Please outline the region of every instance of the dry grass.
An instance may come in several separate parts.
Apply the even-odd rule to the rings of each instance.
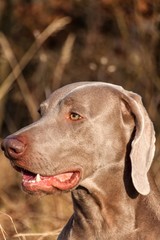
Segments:
[[[11,168],[9,163],[1,153],[1,164],[0,162],[1,170],[0,180],[1,190],[0,199],[1,203],[0,222],[0,234],[4,240],[11,239],[27,240],[34,239],[38,240],[47,239],[55,239],[60,230],[60,227],[65,224],[65,223],[70,216],[72,211],[70,196],[66,194],[65,196],[47,196],[31,197],[22,192],[19,185],[20,181],[20,176]],[[40,47],[46,41],[49,36],[54,34],[63,28],[71,21],[66,17],[64,18],[55,20],[40,34],[38,36],[35,41],[26,53],[18,63],[11,47],[6,37],[2,32],[0,35],[0,43],[5,56],[12,70],[8,77],[5,79],[0,87],[0,99],[2,100],[9,90],[14,81],[17,81],[25,103],[33,120],[37,120],[37,106],[30,92],[25,79],[22,73],[22,71],[33,57]],[[62,76],[63,70],[71,55],[71,51],[75,36],[71,35],[67,39],[58,65],[60,66],[55,73],[55,81],[60,80],[60,76]]]
[[[23,70],[26,66],[31,60],[34,56],[35,54],[45,41],[52,35],[59,31],[63,28],[70,22],[69,18],[65,17],[65,18],[54,20],[43,32],[38,35],[35,41],[26,53],[22,58],[19,63],[17,61],[8,41],[3,33],[0,33],[0,44],[4,53],[4,54],[10,65],[12,69],[11,73],[9,75],[4,81],[0,87],[0,101],[7,94],[11,86],[14,82],[15,81],[17,81],[20,88],[20,90],[23,95],[26,105],[33,120],[37,120],[37,105],[32,97],[32,96],[29,91],[26,81],[23,76],[22,73]]]

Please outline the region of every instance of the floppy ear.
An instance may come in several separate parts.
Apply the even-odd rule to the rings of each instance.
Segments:
[[[140,96],[132,92],[124,91],[123,93],[122,99],[128,104],[131,111],[134,116],[135,120],[135,135],[133,140],[131,144],[131,148],[130,157],[131,161],[132,171],[131,175],[134,186],[139,193],[143,195],[147,195],[150,191],[150,187],[147,175],[148,169],[149,171],[154,156],[155,148],[155,134],[153,125],[144,107]]]

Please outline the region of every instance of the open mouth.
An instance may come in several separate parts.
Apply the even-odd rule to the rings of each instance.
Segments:
[[[58,174],[54,176],[41,176],[43,175],[33,173],[27,170],[22,169],[24,168],[15,167],[18,172],[19,170],[22,174],[22,186],[25,191],[33,193],[40,192],[52,193],[56,191],[57,189],[63,191],[67,191],[72,189],[77,185],[80,180],[80,171],[71,171],[63,173]]]

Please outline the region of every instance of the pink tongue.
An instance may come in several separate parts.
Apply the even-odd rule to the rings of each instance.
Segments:
[[[53,176],[41,176],[37,177],[37,175],[33,175],[25,173],[23,173],[23,175],[22,184],[25,189],[29,191],[35,191],[42,190],[48,192],[46,191],[51,191],[56,188],[62,190],[68,190],[72,188],[78,183],[80,176],[79,172],[68,172],[66,173],[65,173]]]
[[[41,180],[40,181],[36,181],[36,175],[32,175],[24,173],[23,174],[23,181],[33,181],[40,182],[42,180],[52,180],[50,179],[54,180],[53,179],[57,180],[61,182],[64,182],[71,179],[71,178],[74,173],[72,172],[67,172],[69,173],[65,173],[49,177],[41,176],[40,177]]]
[[[60,181],[60,182],[64,182],[70,179],[71,179],[71,178],[73,174],[73,172],[68,172],[70,173],[65,173],[54,176],[54,178]]]

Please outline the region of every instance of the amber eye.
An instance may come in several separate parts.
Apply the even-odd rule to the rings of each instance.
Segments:
[[[73,121],[77,121],[82,119],[82,115],[81,117],[78,113],[72,112],[71,112],[69,116],[69,119]]]

